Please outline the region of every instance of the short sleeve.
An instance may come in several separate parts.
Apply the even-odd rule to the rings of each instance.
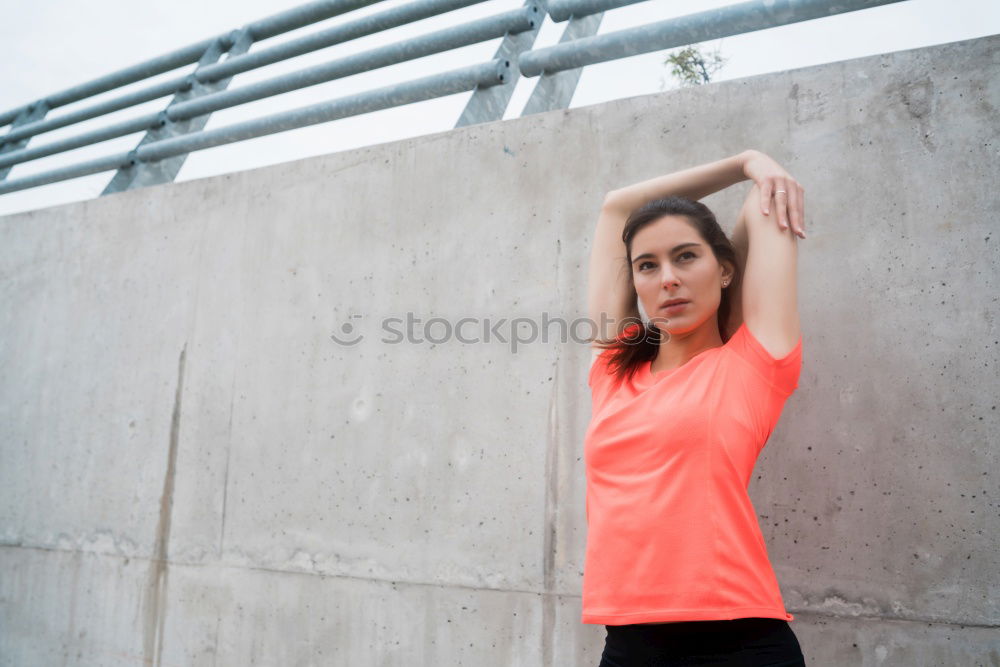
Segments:
[[[596,413],[597,408],[604,402],[612,387],[617,381],[609,367],[611,358],[614,352],[613,348],[605,348],[597,357],[593,358],[588,376],[588,383],[592,392],[592,412]],[[637,332],[639,324],[632,324],[625,328],[615,340],[620,341]]]
[[[591,389],[594,406],[598,405],[606,390],[609,370],[608,363],[610,352],[609,350],[604,350],[595,358],[593,358],[588,377],[588,384]]]
[[[788,398],[797,388],[800,375],[802,359],[802,336],[793,349],[781,359],[774,359],[743,322],[727,343],[726,347],[753,369],[756,373],[783,397]]]

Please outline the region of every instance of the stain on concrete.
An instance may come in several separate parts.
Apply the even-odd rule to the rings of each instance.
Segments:
[[[929,76],[920,80],[905,82],[895,87],[894,91],[896,99],[900,100],[910,117],[918,122],[921,142],[930,153],[934,153],[938,150],[933,138],[933,131],[930,125],[930,117],[933,109],[934,93],[934,86]]]
[[[929,78],[917,82],[909,82],[901,86],[900,89],[902,100],[911,116],[916,119],[922,119],[930,113],[931,109],[931,102],[933,94],[933,85]]]
[[[560,408],[559,375],[559,360],[557,355],[548,409],[548,431],[546,441],[546,486],[543,537],[543,589],[545,593],[542,600],[542,629],[541,633],[542,645],[542,664],[551,665],[555,651],[555,637],[557,596],[552,594],[555,590],[557,566],[555,562],[558,540],[557,512],[561,504],[559,480],[560,467],[559,456],[560,441],[559,437],[560,427],[559,412]]]
[[[156,533],[156,541],[151,561],[147,587],[143,601],[143,664],[160,664],[162,656],[162,639],[165,616],[165,595],[168,573],[167,562],[174,488],[186,349],[186,342],[180,353],[178,365],[178,373],[168,446],[168,458],[160,504],[160,510]]]
[[[807,88],[803,89],[797,82],[792,87],[788,97],[793,101],[793,117],[797,124],[804,124],[825,119],[828,112],[828,102],[822,92]]]

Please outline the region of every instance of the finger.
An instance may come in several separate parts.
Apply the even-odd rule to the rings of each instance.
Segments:
[[[784,230],[788,228],[788,196],[787,192],[788,188],[783,182],[776,188],[775,195],[775,200],[778,213],[779,227]]]
[[[770,179],[766,179],[761,187],[760,194],[760,198],[763,212],[766,215],[770,214],[769,213],[772,186]]]
[[[805,229],[804,206],[804,189],[800,184],[797,188],[799,196],[799,204],[798,204],[800,219],[800,235],[804,240],[806,237]]]
[[[788,189],[788,205],[790,220],[794,234],[801,235],[801,212],[798,188],[797,185],[791,185]]]

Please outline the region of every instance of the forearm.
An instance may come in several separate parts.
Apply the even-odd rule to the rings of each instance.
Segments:
[[[630,212],[650,201],[672,195],[679,195],[695,201],[747,179],[743,171],[743,165],[751,152],[750,150],[719,160],[644,181],[609,192],[606,197],[605,204],[621,210]]]

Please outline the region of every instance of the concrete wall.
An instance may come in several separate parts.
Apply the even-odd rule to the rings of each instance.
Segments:
[[[582,439],[590,414],[587,346],[558,338],[523,344],[382,342],[384,317],[504,318],[583,317],[589,244],[602,194],[612,188],[756,147],[778,158],[807,188],[808,240],[799,242],[804,364],[800,383],[761,459],[750,489],[796,632],[810,665],[1000,665],[1000,561],[998,557],[998,229],[1000,37],[989,37],[504,121],[181,184],[156,187],[0,218],[0,665],[597,665],[605,628],[579,623],[585,532]],[[729,228],[749,182],[706,199]],[[348,322],[365,338],[352,348],[332,341]]]

